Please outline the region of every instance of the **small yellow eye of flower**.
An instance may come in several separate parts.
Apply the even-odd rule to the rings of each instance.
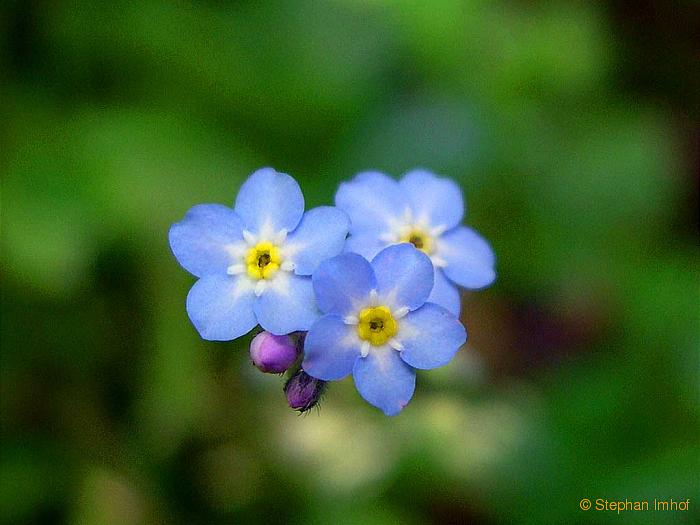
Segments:
[[[433,242],[430,235],[424,231],[419,229],[412,229],[400,238],[400,242],[407,242],[413,244],[417,249],[422,251],[427,254],[431,254]]]
[[[254,279],[269,279],[276,273],[280,266],[281,262],[281,256],[278,248],[268,241],[262,241],[250,249],[246,256],[246,267],[248,275]]]
[[[375,346],[380,346],[385,344],[398,332],[398,324],[392,315],[390,310],[385,306],[364,308],[360,313],[357,327],[357,331],[360,338],[369,342]]]

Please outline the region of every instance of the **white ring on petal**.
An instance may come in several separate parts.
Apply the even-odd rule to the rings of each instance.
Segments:
[[[361,347],[360,357],[364,358],[369,354],[370,348],[370,342],[368,341],[363,341]]]
[[[354,316],[350,315],[352,316],[347,316],[343,318],[343,322],[346,324],[351,325],[355,325],[359,324],[359,320],[357,316]]]
[[[246,272],[246,268],[244,264],[237,263],[239,264],[234,264],[228,267],[227,270],[227,274],[230,275],[238,275]]]
[[[403,317],[409,313],[409,308],[404,306],[397,309],[393,312],[392,311],[392,316],[397,320]]]
[[[249,231],[244,229],[242,232],[242,234],[245,240],[249,245],[253,245],[257,243],[257,237],[253,233]]]
[[[430,229],[429,232],[432,237],[438,237],[442,235],[448,228],[447,226],[443,224],[444,225],[439,225]]]
[[[274,237],[274,241],[273,239],[274,244],[278,245],[282,245],[285,241],[287,237],[288,233],[286,229],[281,229]]]
[[[446,260],[441,257],[437,256],[431,256],[431,261],[435,267],[442,268],[447,266],[447,264]]]
[[[402,351],[404,348],[402,344],[397,340],[393,338],[388,341],[389,345],[394,349],[398,351]]]
[[[401,228],[407,223],[402,217],[390,217],[387,222],[390,232],[400,232]]]
[[[226,246],[227,252],[234,258],[241,258],[245,256],[249,248],[246,243],[240,242],[242,243],[233,244]]]
[[[256,297],[260,297],[264,292],[266,288],[267,284],[265,280],[263,279],[259,279],[255,285],[255,289],[254,292],[256,296]]]

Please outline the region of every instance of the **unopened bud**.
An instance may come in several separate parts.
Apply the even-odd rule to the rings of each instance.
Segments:
[[[322,395],[325,389],[326,382],[312,377],[300,369],[287,381],[284,390],[290,408],[297,410],[300,412],[304,412],[316,406]]]
[[[250,346],[250,356],[255,366],[264,373],[283,373],[296,362],[298,355],[298,350],[295,341],[292,337],[287,335],[279,336],[264,331],[254,337]]]

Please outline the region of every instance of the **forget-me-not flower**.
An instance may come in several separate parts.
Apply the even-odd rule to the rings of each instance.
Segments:
[[[363,398],[389,415],[398,414],[406,405],[414,393],[416,369],[430,369],[446,365],[466,341],[466,331],[457,318],[442,306],[427,302],[433,286],[433,266],[426,255],[409,244],[401,244],[381,250],[371,262],[356,253],[344,253],[324,262],[313,275],[314,290],[318,305],[325,315],[315,322],[307,334],[304,347],[305,355],[302,367],[309,375],[322,380],[338,380],[352,373],[356,387]]]
[[[190,209],[182,220],[171,227],[169,234],[170,246],[180,264],[199,279],[188,293],[186,306],[190,319],[202,337],[208,340],[232,340],[246,333],[258,324],[271,333],[278,335],[307,330],[320,315],[314,299],[311,276],[320,262],[341,252],[348,232],[349,220],[345,213],[334,207],[317,207],[304,214],[304,199],[298,184],[292,177],[269,168],[263,168],[253,173],[240,188],[233,209],[219,204],[201,204]]]
[[[414,170],[406,173],[399,182],[379,172],[367,172],[358,174],[352,181],[341,184],[335,196],[336,206],[348,213],[351,220],[351,235],[346,246],[346,251],[358,253],[370,260],[383,248],[392,244],[409,242],[429,256],[435,269],[433,290],[428,300],[441,305],[459,316],[460,298],[457,285],[471,289],[478,289],[490,285],[495,279],[495,256],[488,242],[473,230],[460,224],[464,214],[464,204],[460,188],[452,180],[439,177],[425,170]]]

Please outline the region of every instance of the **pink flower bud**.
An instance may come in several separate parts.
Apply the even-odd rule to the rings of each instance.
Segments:
[[[264,373],[283,373],[296,362],[298,355],[298,350],[293,338],[287,335],[279,336],[264,331],[254,337],[250,346],[250,356],[255,366]]]
[[[326,382],[314,378],[308,375],[303,370],[299,370],[289,379],[285,385],[284,390],[290,408],[294,409],[300,412],[304,412],[316,406],[325,390]]]

